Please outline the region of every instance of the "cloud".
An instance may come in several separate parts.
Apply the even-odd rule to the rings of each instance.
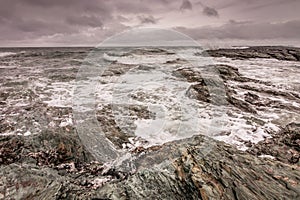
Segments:
[[[93,27],[102,27],[103,25],[103,23],[101,17],[97,16],[95,16],[91,15],[91,16],[80,15],[78,16],[67,17],[66,22],[71,25]]]
[[[141,24],[158,24],[156,23],[160,20],[159,19],[152,17],[154,16],[148,15],[150,16],[138,16],[138,20],[139,19]]]
[[[219,15],[218,11],[214,8],[210,7],[206,5],[200,1],[195,4],[202,6],[201,7],[203,8],[202,13],[207,16],[210,17],[219,17]]]
[[[224,25],[216,27],[209,26],[193,28],[189,28],[179,27],[175,28],[175,29],[188,35],[196,40],[205,39],[234,39],[253,40],[276,39],[282,39],[280,38],[289,39],[299,39],[300,31],[300,20],[294,20],[283,22],[278,23],[262,22],[256,22],[246,21],[240,22],[231,20]]]
[[[151,0],[151,6],[148,0],[132,0],[128,1],[120,0],[89,0],[85,1],[81,0],[0,0],[0,45],[5,46],[10,43],[19,44],[34,42],[44,44],[48,42],[50,46],[54,43],[58,42],[63,46],[64,39],[66,45],[76,43],[85,43],[90,44],[94,41],[103,39],[108,36],[115,34],[124,29],[138,27],[142,25],[150,25],[154,27],[166,28],[179,27],[176,29],[191,35],[194,39],[209,38],[235,38],[256,39],[287,37],[288,38],[299,38],[299,25],[298,21],[292,19],[299,19],[299,9],[300,2],[296,0],[267,0],[263,1],[259,0],[237,0],[219,1],[197,0]],[[212,22],[215,26],[206,26]],[[207,5],[208,1],[212,5]]]
[[[130,21],[130,19],[121,15],[119,15],[115,18],[119,21],[122,22],[126,22]]]
[[[104,25],[113,22],[116,24],[120,23],[112,15],[113,6],[108,4],[107,1],[99,1],[97,0],[84,2],[80,0],[50,0],[52,1],[44,0],[0,0],[0,20],[1,24],[0,29],[0,44],[5,45],[6,43],[22,41],[36,41],[40,38],[50,38],[59,35],[64,36],[81,33],[83,36],[88,37],[85,33],[88,28],[98,28],[102,29]]]
[[[188,0],[183,0],[183,1],[180,7],[180,10],[192,10],[192,3]]]
[[[203,10],[203,14],[210,17],[218,17],[219,15],[217,10],[213,8],[209,7],[205,7]]]
[[[266,7],[272,7],[277,6],[277,7],[281,5],[286,5],[294,3],[297,3],[298,0],[263,0],[265,1],[257,0],[248,0],[242,1],[238,0],[234,0],[228,4],[226,5],[229,6],[238,6],[242,4],[245,5],[246,8],[250,10],[260,9],[264,9]]]

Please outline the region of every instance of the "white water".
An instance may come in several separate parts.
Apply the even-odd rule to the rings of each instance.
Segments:
[[[229,105],[226,107],[219,107],[188,98],[185,93],[191,83],[179,79],[173,76],[172,72],[177,69],[184,67],[194,67],[194,70],[198,70],[205,74],[205,65],[212,64],[211,58],[198,57],[194,56],[195,50],[187,49],[185,53],[186,57],[199,65],[195,67],[189,63],[185,64],[175,64],[169,65],[163,64],[167,61],[177,59],[179,55],[161,55],[157,56],[141,55],[131,55],[127,57],[116,57],[110,56],[110,59],[126,64],[142,64],[151,66],[150,70],[141,70],[137,67],[118,77],[110,79],[113,82],[98,85],[96,95],[100,105],[112,103],[118,105],[122,104],[129,105],[138,105],[147,106],[149,110],[155,114],[156,119],[135,119],[134,123],[136,126],[135,135],[148,141],[150,146],[188,137],[199,134],[203,134],[236,146],[240,149],[245,150],[244,141],[250,141],[256,143],[262,140],[266,137],[270,137],[269,133],[273,131],[278,131],[279,124],[272,121],[278,118],[277,114],[272,115],[272,111],[255,114],[245,113],[236,108]],[[265,75],[263,70],[258,70],[258,66],[265,63],[268,67],[270,60],[263,60],[254,66],[246,62],[240,67],[244,61],[232,61],[234,66],[239,66],[240,71],[248,77],[258,78]],[[114,113],[115,120],[126,132],[128,119],[124,110],[122,115],[119,111]],[[266,123],[262,126],[254,122],[250,123],[248,119],[252,117],[258,118]],[[214,63],[221,63],[232,62],[225,59],[217,59]],[[271,76],[276,76],[280,80],[280,76],[274,72]],[[253,70],[258,71],[255,77],[253,77]],[[252,70],[247,73],[246,66]],[[180,50],[180,56],[185,50]],[[237,92],[243,94],[242,90]]]
[[[17,54],[18,53],[10,52],[0,52],[0,57],[3,57]]]
[[[258,142],[269,136],[269,132],[278,131],[280,126],[283,126],[292,121],[300,120],[299,113],[282,109],[271,109],[260,111],[256,114],[246,113],[230,105],[221,107],[198,101],[187,97],[185,93],[191,84],[180,78],[174,76],[173,71],[185,67],[200,71],[204,77],[208,72],[204,66],[210,64],[227,64],[237,67],[242,75],[271,83],[267,85],[256,83],[246,83],[259,88],[274,89],[281,91],[291,91],[299,93],[299,80],[300,68],[298,62],[281,61],[266,59],[234,60],[223,58],[215,59],[193,55],[201,51],[194,48],[189,49],[176,49],[176,55],[140,55],[132,54],[128,56],[124,56],[109,54],[105,55],[105,59],[114,60],[124,64],[133,64],[137,66],[120,76],[90,78],[86,80],[63,82],[57,82],[41,77],[34,77],[30,85],[33,89],[37,87],[42,88],[42,92],[36,92],[42,101],[52,107],[71,107],[75,97],[73,93],[76,84],[88,85],[92,90],[82,91],[81,95],[85,95],[86,105],[82,105],[82,112],[101,107],[111,103],[115,104],[113,112],[117,125],[126,132],[128,128],[132,126],[128,121],[133,120],[135,136],[139,137],[148,141],[147,146],[159,144],[200,134],[209,136],[236,146],[241,149],[245,150],[244,141]],[[117,108],[119,104],[145,106],[155,115],[154,119],[145,119],[127,115],[128,111]],[[250,91],[262,98],[267,98],[298,107],[300,106],[300,102],[293,101],[281,96],[276,96]],[[229,82],[229,86],[236,90],[236,98],[242,99],[248,91],[237,87],[241,83]],[[72,119],[69,117],[56,125],[63,127],[73,124]],[[177,58],[186,59],[192,63],[184,62],[169,64],[164,64]],[[13,101],[7,103],[15,107],[27,105],[27,102]],[[252,116],[265,122],[264,126],[249,120]],[[32,73],[37,73],[38,68],[32,67]],[[5,52],[2,56],[12,52]],[[26,76],[20,76],[23,78],[27,80]],[[18,134],[11,132],[5,134]]]

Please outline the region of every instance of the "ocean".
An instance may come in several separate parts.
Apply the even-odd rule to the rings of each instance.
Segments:
[[[130,151],[141,146],[145,148],[201,134],[226,142],[242,150],[246,150],[249,143],[256,143],[265,139],[291,121],[299,120],[300,101],[291,97],[291,94],[299,95],[299,78],[300,69],[298,62],[257,58],[242,60],[222,57],[214,58],[207,55],[201,47],[119,47],[79,48],[0,48],[0,135],[17,135],[28,136],[41,133],[47,130],[59,130],[67,133],[72,129],[76,129],[78,134],[89,150],[101,152],[104,147],[112,151]]]

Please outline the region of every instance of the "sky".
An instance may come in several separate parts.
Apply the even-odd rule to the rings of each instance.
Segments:
[[[0,46],[97,46],[105,39],[128,30],[139,28],[149,28],[168,29],[182,33],[203,44],[212,46],[222,44],[254,44],[287,45],[300,46],[300,0],[0,0]]]

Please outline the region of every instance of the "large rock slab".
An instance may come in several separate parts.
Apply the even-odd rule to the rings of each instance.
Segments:
[[[100,198],[119,199],[295,199],[299,198],[300,190],[299,182],[300,174],[298,166],[293,166],[274,161],[261,159],[235,149],[221,142],[214,142],[213,140],[198,136],[191,139],[165,145],[157,151],[146,154],[143,159],[138,160],[138,172],[126,180],[120,182],[107,185],[100,190]],[[144,166],[153,166],[148,168]]]
[[[208,50],[203,53],[203,55],[208,55],[214,57],[227,57],[235,59],[239,59],[260,58],[264,58],[268,59],[272,58],[280,60],[299,61],[300,61],[300,48],[292,47],[270,46],[259,46],[255,47],[251,47],[243,49],[226,49]]]
[[[196,136],[192,138],[168,143],[161,146],[152,147],[148,149],[138,149],[132,153],[131,157],[116,165],[110,165],[96,162],[76,164],[66,162],[53,165],[53,163],[33,162],[28,159],[22,159],[10,164],[3,164],[0,168],[1,180],[0,195],[1,199],[24,199],[28,198],[37,199],[298,199],[300,192],[299,182],[300,178],[299,166],[256,157],[246,152],[242,152],[231,146],[204,136]]]

